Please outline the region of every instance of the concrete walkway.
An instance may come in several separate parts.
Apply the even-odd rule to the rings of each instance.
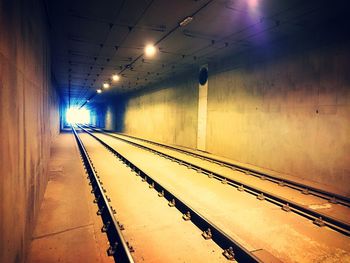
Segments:
[[[69,132],[58,136],[51,150],[51,159],[49,165],[49,180],[43,201],[41,207],[34,232],[27,262],[115,262],[105,254],[108,246],[108,241],[105,235],[101,233],[100,229],[102,225],[102,221],[96,214],[97,208],[93,202],[93,196],[90,192],[90,187],[88,183],[73,135]]]

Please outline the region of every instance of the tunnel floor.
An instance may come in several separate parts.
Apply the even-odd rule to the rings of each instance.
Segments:
[[[348,237],[328,228],[320,228],[305,218],[293,213],[286,213],[271,203],[259,201],[247,193],[243,193],[221,182],[202,175],[197,171],[129,144],[119,139],[95,132],[95,136],[123,154],[132,162],[140,167],[168,189],[177,194],[190,205],[240,243],[263,262],[346,262],[350,257]],[[141,178],[124,163],[119,160],[90,135],[82,132],[79,135],[104,186],[113,206],[116,210],[119,223],[123,225],[123,236],[133,247],[133,257],[136,262],[204,262],[229,262],[222,254],[222,250],[215,243],[202,238],[201,231],[192,224],[182,219],[182,214],[177,210],[168,206],[166,201],[162,198]],[[102,221],[96,214],[97,209],[79,154],[73,135],[69,132],[59,136],[52,149],[49,171],[49,181],[35,230],[28,262],[114,262],[112,257],[107,256],[108,239],[101,231]],[[314,197],[305,195],[302,200],[307,203],[314,202]],[[349,215],[340,210],[339,217],[347,221]],[[228,169],[211,164],[217,170]],[[261,187],[268,182],[258,181]],[[330,213],[335,215],[339,207]],[[287,196],[289,190],[283,188]],[[299,196],[292,196],[297,200]]]
[[[100,231],[101,225],[101,218],[96,215],[96,207],[93,200],[76,144],[72,133],[61,133],[55,141],[51,149],[51,157],[49,165],[49,179],[43,202],[41,206],[32,241],[28,259],[28,262],[115,262],[109,257],[105,254],[107,239]]]

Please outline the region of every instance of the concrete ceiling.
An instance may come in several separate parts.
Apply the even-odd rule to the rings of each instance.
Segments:
[[[322,26],[335,16],[336,10],[332,1],[278,0],[120,0],[47,0],[46,2],[51,31],[53,72],[56,81],[67,104],[81,106],[87,99],[95,97],[97,88],[101,88],[103,82],[110,81],[111,75],[117,73],[121,75],[121,80],[109,89],[105,94],[124,93],[147,87],[180,73],[195,68],[204,63],[218,60],[224,56],[230,56],[253,47],[257,48],[270,42]],[[156,56],[149,58],[143,57],[143,48],[148,43],[156,44],[158,51]],[[181,27],[178,22],[191,15],[194,19],[187,26]]]

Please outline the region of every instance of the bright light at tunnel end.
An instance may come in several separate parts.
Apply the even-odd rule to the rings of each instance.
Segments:
[[[90,112],[88,109],[84,108],[78,109],[80,108],[68,108],[66,112],[66,119],[67,123],[72,124],[89,124],[90,122]]]

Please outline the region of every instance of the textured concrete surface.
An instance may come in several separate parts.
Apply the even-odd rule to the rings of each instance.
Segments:
[[[135,97],[127,101],[124,124],[124,131],[128,133],[146,138],[153,139],[164,142],[196,148],[197,140],[197,127],[198,89],[198,85],[194,75],[190,78],[181,82],[170,83],[162,87],[163,89],[154,90],[146,93],[142,93]]]
[[[49,164],[49,179],[33,236],[29,256],[27,262],[114,262],[113,258],[109,258],[106,253],[108,242],[107,238],[100,230],[102,226],[102,221],[100,217],[96,215],[97,207],[93,202],[94,196],[91,191],[79,154],[74,137],[71,133],[66,133],[58,136],[52,148],[52,152]]]
[[[339,41],[338,43],[297,50],[289,50],[274,54],[270,51],[256,57],[254,53],[240,57],[239,61],[227,59],[226,63],[219,62],[209,66],[208,108],[207,117],[206,146],[208,152],[244,163],[250,164],[276,172],[324,184],[350,195],[350,137],[350,81],[348,72],[350,57],[348,43]],[[122,132],[156,141],[196,148],[198,100],[197,76],[192,76],[193,85],[188,85],[191,81],[181,81],[176,85],[163,85],[163,90],[151,91],[132,95],[126,102],[123,117],[119,117],[123,127]]]
[[[230,186],[200,174],[193,170],[164,158],[105,135],[94,133],[100,138],[129,159],[132,162],[170,191],[177,194],[181,198],[229,235],[238,241],[251,251],[266,251],[283,262],[348,262],[350,258],[350,244],[347,237],[326,227],[320,228],[307,219],[294,213],[288,213],[268,202],[259,200],[254,196],[246,192],[241,192]],[[127,224],[127,218],[124,223]]]
[[[46,22],[42,6],[42,1],[37,0],[19,1],[4,1],[0,2],[0,139],[0,258],[0,262],[23,262],[25,251],[28,246],[34,223],[47,182],[47,166],[50,153],[50,141],[58,132],[59,125],[58,106],[58,97],[51,84],[51,74]]]
[[[346,45],[340,45],[325,47],[315,50],[276,58],[272,61],[246,63],[240,68],[219,73],[213,75],[209,78],[207,151],[246,163],[337,187],[349,195],[350,191],[350,81],[348,73],[350,57],[350,52]]]

